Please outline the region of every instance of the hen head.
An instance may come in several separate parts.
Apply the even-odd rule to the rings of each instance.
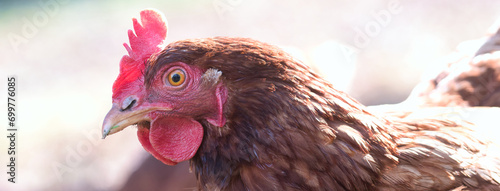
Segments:
[[[223,126],[225,122],[222,112],[222,106],[226,99],[227,94],[225,88],[219,80],[220,72],[214,69],[208,70],[178,61],[163,65],[148,77],[146,85],[144,75],[149,57],[151,61],[162,48],[161,44],[166,36],[166,25],[165,20],[161,14],[152,10],[146,10],[141,12],[142,27],[134,18],[135,35],[131,30],[129,34],[131,48],[124,44],[130,54],[122,58],[120,66],[120,73],[113,86],[113,106],[105,118],[103,126],[103,137],[117,132],[128,126],[137,124],[139,140],[145,149],[164,163],[172,165],[191,158],[196,152],[201,143],[203,136],[203,126],[197,121],[203,119],[216,126]]]

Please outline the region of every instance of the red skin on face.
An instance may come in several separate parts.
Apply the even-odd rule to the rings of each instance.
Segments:
[[[151,86],[142,90],[144,93],[139,92],[138,107],[172,108],[170,111],[154,111],[148,114],[150,121],[149,126],[143,123],[138,124],[138,136],[139,140],[145,149],[158,159],[168,165],[174,165],[178,163],[189,159],[193,157],[201,144],[203,137],[203,126],[196,120],[204,119],[216,126],[223,126],[225,122],[222,109],[223,105],[227,98],[227,92],[223,84],[219,82],[215,87],[202,87],[201,82],[201,77],[204,72],[200,68],[180,62],[167,64],[158,71],[152,81]],[[184,83],[178,86],[173,86],[169,84],[168,79],[170,72],[181,69],[185,74],[185,79]]]

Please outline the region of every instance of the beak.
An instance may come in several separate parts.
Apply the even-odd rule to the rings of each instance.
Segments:
[[[122,130],[131,125],[137,124],[137,123],[145,121],[152,121],[148,114],[153,111],[159,111],[157,110],[166,111],[170,111],[170,108],[149,107],[143,108],[136,108],[133,110],[129,109],[125,110],[119,109],[121,108],[113,103],[113,106],[106,116],[103,123],[102,130],[102,136],[103,140],[107,136],[118,132]]]

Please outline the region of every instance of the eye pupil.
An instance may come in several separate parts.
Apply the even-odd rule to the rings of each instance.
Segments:
[[[177,73],[175,74],[173,74],[171,78],[174,83],[178,83],[181,79],[181,76]]]

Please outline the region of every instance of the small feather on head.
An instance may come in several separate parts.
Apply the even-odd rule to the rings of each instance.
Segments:
[[[123,91],[129,89],[129,85],[130,83],[138,80],[143,81],[143,73],[147,59],[152,55],[162,50],[164,41],[167,35],[167,23],[164,15],[158,11],[151,9],[147,9],[140,12],[141,23],[138,22],[136,18],[133,18],[134,31],[130,30],[128,32],[130,47],[126,42],[124,45],[129,54],[123,56],[120,62],[120,72],[116,80],[113,85],[113,98],[117,98]]]

